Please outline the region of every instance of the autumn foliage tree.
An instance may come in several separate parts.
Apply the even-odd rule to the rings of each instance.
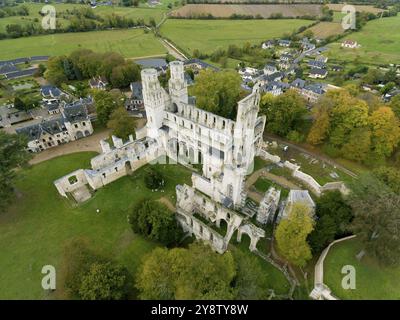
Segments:
[[[311,233],[314,228],[314,222],[311,213],[311,209],[306,205],[302,203],[294,203],[291,208],[288,217],[282,220],[277,227],[275,236],[279,253],[290,262],[297,266],[303,267],[312,256],[310,247],[307,241],[307,236]]]
[[[243,95],[243,93],[240,86],[241,82],[240,76],[234,71],[229,71],[215,72],[211,70],[202,70],[196,78],[195,84],[191,89],[191,94],[196,97],[196,105],[200,108],[230,119],[235,119],[237,110],[237,103]]]

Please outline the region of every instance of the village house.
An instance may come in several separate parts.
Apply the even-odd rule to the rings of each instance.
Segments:
[[[311,68],[325,69],[326,68],[326,64],[323,62],[315,60],[311,60],[309,61],[308,62],[308,66]]]
[[[261,48],[265,50],[268,49],[273,48],[274,46],[274,42],[273,40],[269,40],[264,42],[263,42],[261,47],[263,47]]]
[[[341,47],[346,48],[352,48],[352,49],[360,47],[360,45],[356,42],[358,41],[350,40],[346,40],[342,42]]]
[[[106,90],[106,88],[108,84],[108,82],[106,78],[101,76],[96,76],[98,77],[93,77],[93,78],[89,80],[89,85],[91,89]]]
[[[309,73],[309,77],[315,79],[319,78],[321,79],[326,78],[326,77],[328,73],[326,69],[319,68],[315,68],[315,67],[311,69]]]
[[[290,47],[291,43],[291,41],[289,40],[282,39],[278,40],[278,45],[282,47]]]
[[[275,65],[273,64],[266,64],[263,69],[264,74],[266,75],[270,75],[276,73],[278,71]]]
[[[46,85],[41,87],[40,92],[42,96],[42,100],[45,102],[52,102],[62,100],[60,99],[65,98],[69,96],[58,88],[52,85]]]

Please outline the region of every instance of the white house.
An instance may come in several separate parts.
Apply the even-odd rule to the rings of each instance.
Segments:
[[[361,46],[356,42],[358,41],[350,40],[346,40],[342,42],[341,46],[344,48],[357,48]]]

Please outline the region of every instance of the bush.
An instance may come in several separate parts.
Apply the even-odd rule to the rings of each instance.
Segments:
[[[295,130],[291,130],[287,135],[287,138],[292,141],[295,142],[299,143],[304,141],[304,135],[300,134],[299,132]]]
[[[177,223],[174,212],[171,212],[165,205],[153,200],[144,200],[136,205],[133,209],[131,214],[128,220],[134,233],[140,234],[152,240],[158,241],[166,245],[172,245],[176,244],[183,234],[181,229]]]
[[[78,238],[71,241],[64,247],[63,262],[64,269],[63,274],[64,285],[68,294],[73,298],[86,299],[95,300],[93,299],[111,300],[122,299],[126,298],[130,289],[129,284],[131,281],[125,268],[118,264],[93,252],[88,247],[87,243],[82,239]]]
[[[144,179],[146,187],[152,190],[162,188],[160,187],[164,187],[165,182],[164,178],[161,173],[157,171],[154,169],[151,168],[147,170]]]

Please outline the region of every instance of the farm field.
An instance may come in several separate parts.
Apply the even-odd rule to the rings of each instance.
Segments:
[[[171,16],[180,17],[193,17],[204,16],[210,14],[216,17],[227,18],[234,14],[247,15],[255,16],[259,15],[264,18],[268,18],[274,14],[281,14],[285,17],[299,17],[308,15],[309,16],[320,16],[322,12],[322,6],[315,5],[299,4],[286,5],[282,4],[276,4],[264,5],[260,4],[256,5],[246,4],[241,5],[229,4],[189,4],[171,12]]]
[[[362,63],[374,65],[395,63],[400,64],[400,34],[394,31],[400,29],[400,16],[395,17],[384,18],[371,21],[366,24],[361,31],[353,33],[340,41],[329,45],[330,49],[327,53],[329,58],[336,61],[355,61]],[[347,49],[341,48],[341,42],[346,39],[356,40],[362,47],[355,49]]]
[[[143,29],[128,29],[126,30],[99,31],[76,33],[64,33],[49,35],[37,36],[3,40],[0,41],[0,59],[11,59],[21,57],[39,55],[48,55],[52,56],[57,55],[67,54],[74,50],[84,48],[90,49],[100,52],[112,51],[117,52],[128,58],[163,55],[167,52],[163,45],[150,33],[145,33]]]
[[[355,7],[356,11],[363,12],[373,13],[376,14],[385,11],[384,9],[376,8],[374,6],[370,5],[351,5]],[[337,11],[341,12],[343,7],[346,5],[344,4],[327,4],[330,10]]]
[[[131,7],[109,6],[102,6],[90,9],[97,15],[104,17],[114,14],[135,20],[144,19],[145,22],[149,22],[149,18],[154,18],[156,22],[160,21],[168,10],[165,6],[150,7],[145,4],[142,6],[137,8]],[[44,5],[44,4],[25,3],[24,6],[28,7],[29,11],[29,16],[16,16],[0,18],[0,32],[4,32],[7,25],[10,24],[20,24],[22,25],[30,23],[40,26],[42,17],[39,13]],[[69,24],[68,16],[65,15],[68,10],[87,8],[91,6],[80,4],[58,4],[54,3],[50,5],[55,6],[57,22],[63,28],[67,27]]]
[[[332,36],[340,34],[344,32],[344,30],[339,22],[320,22],[318,24],[307,29],[308,30],[312,31],[315,37],[324,39],[330,36]]]
[[[375,261],[366,255],[359,260],[355,257],[362,249],[361,245],[357,239],[352,239],[334,245],[330,250],[324,262],[324,282],[332,289],[332,293],[342,299],[392,299],[396,300],[400,299],[400,282],[396,280],[400,277],[400,267],[392,268],[380,265]],[[352,290],[344,290],[340,284],[344,276],[341,272],[342,267],[346,265],[351,265],[355,267],[356,273],[356,289]]]
[[[279,37],[298,29],[302,26],[306,26],[311,25],[312,21],[296,19],[268,20],[198,20],[168,19],[160,29],[161,34],[172,41],[182,49],[191,54],[195,48],[204,53],[210,53],[219,48],[226,48],[231,44],[242,45],[247,42],[255,44],[275,37]]]

